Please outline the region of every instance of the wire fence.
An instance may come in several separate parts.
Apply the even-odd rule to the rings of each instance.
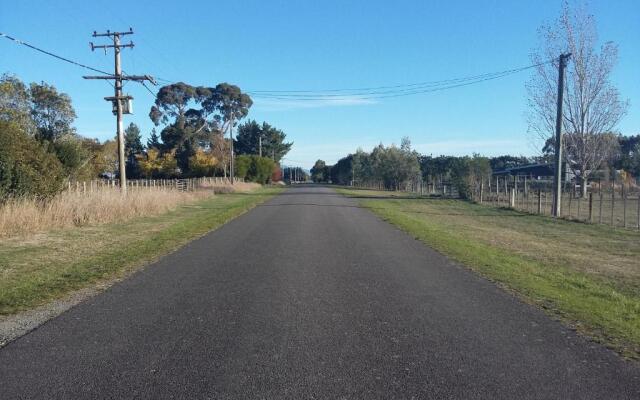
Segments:
[[[425,196],[435,196],[451,198],[460,198],[459,190],[456,186],[450,182],[444,181],[433,182],[421,181],[411,181],[391,188],[380,182],[357,182],[351,185],[356,188],[384,191],[400,191],[413,193]]]
[[[585,189],[576,184],[567,181],[562,187],[560,203],[561,207],[561,218],[608,225],[619,227],[640,229],[640,190],[638,186],[625,183],[605,182],[594,182]],[[552,215],[553,195],[551,180],[529,180],[509,178],[504,178],[490,182],[482,183],[474,188],[473,201],[543,215]]]
[[[640,230],[640,187],[629,183],[603,182],[594,182],[583,191],[580,186],[571,182],[564,182],[561,197],[561,218],[586,222]],[[552,180],[510,176],[508,177],[496,177],[473,184],[469,194],[470,199],[478,204],[515,209],[527,213],[552,216],[553,202]],[[396,190],[413,193],[422,196],[435,196],[447,198],[461,198],[457,185],[447,182],[415,181],[406,183],[395,188]],[[355,183],[353,187],[378,190],[390,190],[381,183],[371,182],[367,183]]]
[[[131,191],[142,190],[173,190],[185,192],[190,191],[194,191],[206,186],[211,189],[216,186],[231,185],[230,179],[225,177],[197,177],[199,178],[177,179],[127,179],[127,189]],[[120,190],[120,183],[119,179],[97,179],[88,181],[68,181],[65,188],[67,192],[79,194],[88,194],[100,191],[109,190]]]

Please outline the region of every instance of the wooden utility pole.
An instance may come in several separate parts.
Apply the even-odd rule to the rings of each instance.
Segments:
[[[262,157],[262,135],[259,135],[259,157]]]
[[[232,132],[233,128],[233,114],[229,122],[229,127],[230,149],[230,182],[233,186],[234,182],[234,145]]]
[[[112,102],[113,106],[112,111],[116,115],[117,125],[118,156],[119,166],[120,187],[123,194],[127,193],[127,184],[125,164],[125,151],[123,121],[123,114],[130,114],[133,97],[122,94],[123,81],[128,80],[142,82],[149,81],[155,85],[156,83],[153,77],[146,75],[142,76],[130,75],[123,75],[121,65],[120,48],[134,48],[133,42],[126,44],[121,44],[120,40],[121,36],[133,34],[132,27],[129,31],[119,32],[112,32],[108,30],[104,33],[98,33],[94,31],[92,37],[107,37],[112,38],[114,44],[104,45],[95,45],[90,41],[92,52],[96,49],[104,49],[105,53],[109,47],[114,49],[115,72],[114,75],[93,76],[83,76],[84,79],[97,79],[114,80],[115,95],[112,97],[105,97],[105,100]]]
[[[571,54],[569,53],[559,55],[558,76],[557,111],[556,120],[555,145],[555,171],[553,185],[553,217],[560,217],[561,213],[562,167],[562,151],[563,147],[562,140],[562,113],[564,86],[564,74],[567,62]]]

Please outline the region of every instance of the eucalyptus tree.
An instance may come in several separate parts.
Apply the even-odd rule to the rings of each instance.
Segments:
[[[214,87],[195,87],[181,82],[162,87],[158,92],[155,103],[150,112],[149,116],[156,126],[164,125],[160,135],[162,139],[164,150],[175,149],[179,167],[184,171],[188,170],[189,158],[194,155],[198,147],[214,148],[216,140],[215,135],[223,135],[234,123],[247,115],[252,102],[249,96],[241,92],[239,87],[225,83],[218,84]]]
[[[75,111],[72,105],[71,98],[65,93],[60,93],[54,86],[44,83],[31,83],[29,90],[31,105],[31,115],[36,127],[36,136],[42,141],[54,142],[66,135],[74,134],[75,130],[72,125],[76,117]]]

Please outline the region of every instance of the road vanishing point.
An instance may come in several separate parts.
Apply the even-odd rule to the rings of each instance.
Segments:
[[[301,185],[287,190],[236,219],[145,268],[0,349],[0,399],[12,399],[378,399],[640,399],[640,368],[604,347],[584,339],[543,312],[452,261],[358,206],[357,199],[343,197],[327,187]]]

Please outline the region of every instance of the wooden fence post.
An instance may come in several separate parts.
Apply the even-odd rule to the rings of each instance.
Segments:
[[[538,189],[538,214],[544,214],[544,206],[542,198],[543,193],[542,193],[541,189]]]
[[[581,196],[577,198],[577,219],[580,220],[581,203],[582,195],[579,195]]]
[[[640,230],[640,193],[638,193],[637,206],[637,229]]]
[[[614,226],[615,226],[614,212],[615,206],[615,187],[613,183],[612,184],[612,193],[611,212],[611,225]]]
[[[602,216],[603,196],[602,189],[600,186],[599,193],[599,224],[602,224]]]
[[[588,219],[591,224],[593,221],[593,193],[591,192],[589,193],[588,212]]]
[[[623,209],[623,227],[626,228],[627,226],[626,216],[627,214],[627,194],[625,188],[624,181],[622,184]]]
[[[510,208],[515,208],[515,201],[516,189],[514,188],[511,189],[510,198]]]
[[[485,182],[481,181],[480,184],[479,202],[481,204],[483,203],[483,199],[484,183]]]

